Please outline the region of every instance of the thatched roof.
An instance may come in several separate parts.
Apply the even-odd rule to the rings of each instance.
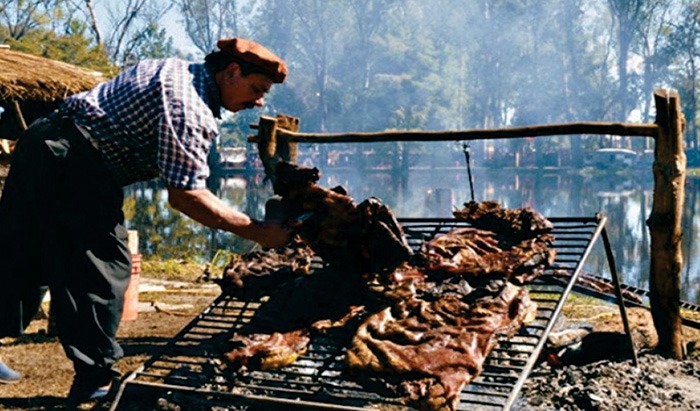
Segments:
[[[104,79],[101,73],[88,70],[62,62],[11,50],[6,47],[0,47],[0,100],[45,101],[49,102],[62,100],[69,95],[89,89],[93,87]]]

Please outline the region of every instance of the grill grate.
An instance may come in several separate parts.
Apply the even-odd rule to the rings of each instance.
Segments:
[[[162,409],[164,402],[178,405],[183,409],[250,410],[300,409],[329,410],[409,410],[383,386],[380,380],[350,378],[343,370],[343,355],[352,335],[342,330],[333,330],[322,338],[314,337],[307,353],[290,366],[279,370],[250,372],[243,375],[223,375],[216,366],[223,354],[221,342],[252,319],[263,300],[241,300],[232,295],[222,294],[165,346],[160,354],[153,357],[123,381],[111,410],[143,410]],[[506,410],[512,407],[527,376],[536,362],[557,317],[595,243],[603,232],[606,221],[605,217],[551,218],[557,256],[554,265],[529,287],[532,299],[538,306],[536,319],[509,339],[500,341],[485,362],[483,372],[461,392],[459,410]],[[399,219],[414,250],[424,241],[454,228],[469,225],[452,219]],[[565,271],[570,276],[567,283],[552,275],[553,270]]]

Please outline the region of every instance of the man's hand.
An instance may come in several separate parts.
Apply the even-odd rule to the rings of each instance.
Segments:
[[[281,247],[289,243],[294,235],[293,231],[286,227],[286,226],[276,222],[257,222],[260,238],[250,238],[258,243],[265,248],[276,248]]]
[[[171,206],[204,225],[208,227],[228,231],[245,238],[254,241],[267,248],[276,248],[287,244],[293,238],[293,232],[279,223],[269,222],[259,222],[254,220],[247,215],[229,207],[211,192],[205,189],[197,190],[186,190],[172,187],[168,187],[168,200]]]

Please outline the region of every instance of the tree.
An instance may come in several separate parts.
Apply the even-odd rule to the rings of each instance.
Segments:
[[[69,27],[73,28],[68,33],[61,35],[49,30],[35,29],[29,32],[19,40],[8,40],[7,43],[15,50],[27,53],[65,62],[98,71],[108,76],[115,71],[102,49],[91,44],[91,39],[85,36],[85,27],[81,22],[73,21]]]
[[[0,22],[4,30],[3,36],[0,40],[5,41],[8,39],[19,40],[33,30],[39,28],[47,23],[49,19],[50,10],[54,9],[57,5],[56,0],[0,0]]]
[[[106,38],[105,47],[112,61],[121,68],[132,64],[144,58],[153,57],[140,55],[138,51],[153,50],[147,43],[155,38],[161,40],[165,39],[165,33],[159,26],[160,21],[170,9],[171,5],[163,7],[162,2],[155,0],[125,0],[106,5],[110,30],[110,35]],[[172,47],[171,41],[165,48]]]
[[[99,24],[98,25],[97,15],[95,9],[95,5],[93,0],[82,0],[85,7],[84,9],[76,5],[76,9],[84,10],[86,19],[89,23],[90,28],[94,36],[96,42],[98,46],[104,46],[104,41]]]
[[[239,35],[238,8],[238,2],[229,0],[173,0],[183,17],[186,32],[193,43],[203,54],[207,54],[214,50],[218,39],[226,37],[234,37]]]
[[[700,75],[698,71],[700,67],[700,4],[692,1],[684,2],[684,7],[679,20],[673,24],[673,32],[670,37],[669,47],[673,50],[676,60],[672,70],[673,78],[680,95],[686,120],[686,139],[688,146],[697,150],[698,146],[698,120],[698,110],[698,95],[700,91]]]
[[[656,0],[649,3],[649,13],[647,21],[637,27],[640,38],[639,50],[643,60],[643,72],[641,88],[641,117],[643,122],[649,122],[651,118],[651,112],[653,100],[652,95],[654,90],[663,84],[664,80],[668,78],[668,53],[669,49],[666,45],[669,39],[672,2],[668,0]]]

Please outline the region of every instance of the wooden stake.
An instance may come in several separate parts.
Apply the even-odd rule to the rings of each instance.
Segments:
[[[657,349],[660,354],[677,359],[683,359],[684,351],[680,310],[680,284],[683,259],[681,243],[682,237],[681,221],[684,202],[684,192],[686,169],[686,157],[683,150],[683,138],[684,120],[677,91],[656,90],[654,94],[657,111],[656,123],[659,127],[655,145],[653,173],[655,182],[652,211],[647,221],[651,239],[650,298],[651,312],[659,339]]]
[[[298,148],[298,144],[291,139],[288,134],[283,134],[280,132],[277,137],[277,153],[280,159],[289,162],[296,163]],[[299,128],[299,118],[285,115],[278,115],[277,120],[278,128],[281,129],[293,132],[298,132]]]
[[[12,100],[16,118],[20,127],[23,131],[27,129],[28,127],[25,120],[21,109],[19,104],[16,99],[15,101],[14,99]]]
[[[259,155],[261,159],[267,179],[274,181],[274,171],[279,158],[277,154],[277,119],[265,116],[261,116],[258,126],[257,144]]]

